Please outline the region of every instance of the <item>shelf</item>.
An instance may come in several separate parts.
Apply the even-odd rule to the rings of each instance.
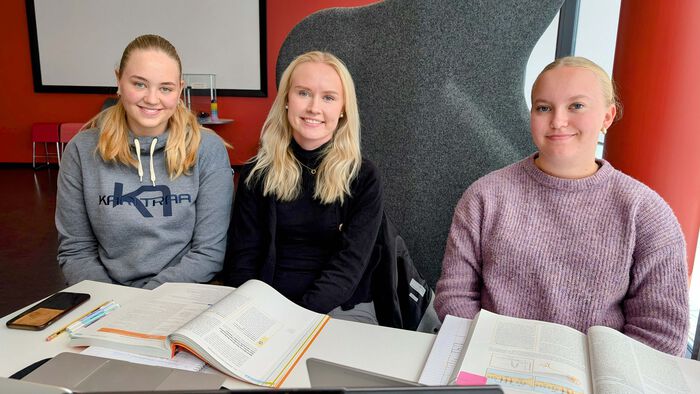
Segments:
[[[200,125],[219,125],[232,123],[235,121],[232,119],[224,119],[220,118],[215,120],[213,120],[209,118],[199,118],[197,119]]]

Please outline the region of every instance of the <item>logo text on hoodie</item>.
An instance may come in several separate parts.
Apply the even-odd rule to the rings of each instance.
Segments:
[[[104,195],[99,195],[99,205],[105,205],[114,207],[127,204],[135,207],[143,217],[154,217],[147,208],[159,206],[162,207],[164,217],[172,216],[172,205],[182,203],[186,201],[191,203],[192,199],[190,194],[171,194],[169,187],[164,185],[159,185],[155,186],[145,185],[127,194],[123,193],[123,183],[115,183],[113,195],[106,196]],[[152,192],[159,192],[161,196],[151,197],[138,197],[143,193],[149,193]]]

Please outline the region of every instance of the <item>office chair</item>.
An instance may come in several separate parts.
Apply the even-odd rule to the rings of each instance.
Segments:
[[[44,155],[38,155],[46,160],[45,164],[47,167],[50,163],[50,157],[57,157],[57,163],[60,163],[60,154],[59,127],[59,123],[52,123],[44,122],[42,123],[34,123],[32,126],[32,163],[35,170],[39,168],[36,164],[37,155],[36,148],[36,143],[43,143],[44,147]],[[56,153],[49,153],[49,143],[55,143],[56,149]]]
[[[562,5],[563,0],[506,0],[502,1],[418,0],[387,0],[362,7],[325,9],[308,16],[289,33],[280,51],[277,66],[277,84],[283,71],[293,58],[308,50],[324,50],[335,54],[347,64],[355,82],[360,110],[363,155],[375,163],[382,172],[385,189],[385,209],[405,240],[415,265],[433,287],[438,279],[447,236],[455,206],[460,196],[471,183],[487,173],[522,159],[535,150],[530,138],[528,108],[523,94],[525,70],[531,51]]]

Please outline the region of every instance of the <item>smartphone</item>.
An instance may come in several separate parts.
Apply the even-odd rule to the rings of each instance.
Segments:
[[[82,293],[62,292],[58,292],[49,297],[41,302],[8,321],[6,324],[8,328],[31,330],[42,330],[78,306],[85,302],[90,298],[89,294]]]

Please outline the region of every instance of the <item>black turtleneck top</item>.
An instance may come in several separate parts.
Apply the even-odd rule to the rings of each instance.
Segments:
[[[381,181],[377,169],[371,162],[363,159],[359,174],[351,183],[351,194],[342,206],[338,203],[323,204],[313,197],[317,176],[310,171],[319,167],[325,145],[307,152],[292,139],[291,147],[293,154],[302,165],[301,192],[295,201],[282,202],[271,196],[263,196],[260,181],[250,189],[244,184],[253,164],[247,164],[242,170],[234,204],[226,266],[227,285],[238,286],[250,279],[260,279],[270,284],[289,299],[306,308],[325,314],[338,306],[348,309],[359,303],[371,301],[370,286],[371,270],[376,262],[370,260],[380,225],[383,209]]]

